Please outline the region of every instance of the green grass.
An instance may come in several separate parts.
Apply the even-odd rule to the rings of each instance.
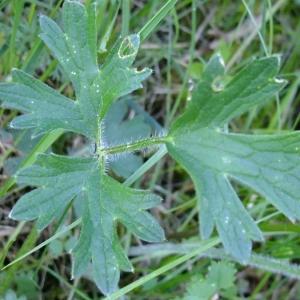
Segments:
[[[155,71],[145,83],[145,88],[135,94],[139,106],[131,110],[130,117],[138,108],[153,116],[152,123],[158,124],[157,129],[168,126],[184,108],[190,93],[190,86],[199,78],[204,62],[215,52],[221,52],[226,59],[228,69],[233,72],[237,70],[237,66],[249,62],[253,57],[279,53],[282,57],[281,75],[290,82],[281,97],[269,104],[244,115],[230,124],[232,131],[256,132],[263,133],[299,129],[300,41],[300,24],[297,12],[300,8],[299,1],[274,0],[210,1],[184,0],[180,1],[144,1],[126,0],[122,1],[100,1],[97,10],[97,24],[101,41],[99,59],[103,58],[118,35],[139,32],[143,41],[136,63],[137,67],[148,66]],[[24,157],[19,167],[33,164],[38,153],[51,150],[62,153],[75,153],[88,147],[82,138],[60,132],[53,132],[45,136],[30,150],[24,150],[16,135],[7,128],[9,121],[16,115],[16,111],[0,109],[0,166],[2,171],[0,176],[0,266],[5,268],[0,273],[0,299],[11,289],[19,296],[27,295],[27,299],[98,299],[102,297],[87,274],[78,280],[70,281],[70,256],[52,241],[57,241],[64,246],[72,243],[73,236],[77,237],[79,221],[73,211],[68,210],[58,224],[51,225],[44,232],[37,232],[33,223],[17,223],[8,219],[9,209],[28,188],[16,185],[13,175],[8,169],[9,158]],[[231,259],[221,251],[215,250],[208,255],[207,249],[214,246],[217,241],[199,242],[197,215],[195,211],[194,187],[186,172],[166,156],[166,151],[163,147],[158,152],[146,154],[144,164],[125,180],[125,184],[150,189],[162,195],[165,201],[154,212],[166,231],[168,243],[144,246],[122,227],[118,228],[123,245],[131,256],[136,273],[123,273],[119,290],[110,299],[158,300],[182,298],[193,276],[205,275],[212,259]],[[265,244],[257,244],[249,267],[236,264],[238,274],[236,279],[237,299],[300,299],[299,269],[287,262],[298,263],[300,258],[299,225],[291,223],[255,192],[238,186],[239,195],[255,219],[261,221],[259,225],[266,239]],[[38,15],[42,13],[57,19],[62,1],[31,1],[8,0],[0,2],[0,81],[10,81],[11,67],[18,67],[32,74],[71,97],[74,91],[62,71],[38,37]],[[94,1],[85,1],[87,5]],[[54,254],[55,246],[58,254]]]

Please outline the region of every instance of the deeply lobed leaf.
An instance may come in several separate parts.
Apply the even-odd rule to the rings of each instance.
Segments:
[[[51,88],[21,71],[15,70],[14,77],[15,83],[8,83],[0,84],[0,97],[4,102],[5,107],[18,109],[27,114],[16,118],[11,125],[16,128],[35,128],[35,135],[43,134],[48,131],[60,128],[82,134],[94,139],[99,139],[99,130],[101,122],[111,104],[120,97],[142,87],[141,82],[151,74],[150,68],[139,71],[131,67],[135,59],[140,43],[139,35],[134,34],[117,41],[102,66],[98,66],[97,60],[96,43],[95,10],[92,4],[87,11],[85,6],[76,1],[64,1],[63,14],[64,31],[52,20],[45,16],[40,17],[41,32],[40,36],[59,62],[70,79],[74,87],[76,95],[76,101],[64,97]]]
[[[215,225],[226,250],[239,260],[244,262],[249,259],[251,251],[251,240],[263,240],[262,234],[243,206],[231,185],[229,180],[233,179],[252,188],[264,196],[281,211],[292,220],[300,218],[300,198],[296,188],[300,183],[299,153],[300,145],[300,136],[298,132],[294,133],[271,135],[248,135],[228,133],[220,129],[230,120],[256,105],[265,103],[284,86],[284,82],[273,77],[278,73],[278,57],[273,57],[255,60],[223,86],[221,76],[224,76],[224,65],[221,57],[217,55],[213,57],[207,66],[200,82],[193,93],[192,100],[185,113],[175,121],[170,131],[169,137],[170,141],[167,145],[170,155],[184,166],[194,181],[198,198],[202,237],[209,238]]]
[[[171,130],[179,129],[181,127],[191,126],[202,127],[219,128],[244,112],[257,105],[263,105],[285,85],[285,81],[277,79],[273,76],[277,75],[279,67],[279,58],[276,56],[254,60],[245,68],[238,73],[228,83],[227,80],[223,58],[217,53],[208,63],[202,77],[193,92],[192,96],[192,100],[184,113],[174,123]]]
[[[213,296],[217,294],[223,296],[221,293],[234,287],[235,276],[236,270],[233,264],[226,261],[222,261],[220,262],[212,262],[211,266],[209,267],[208,272],[205,278],[201,278],[196,277],[192,279],[192,281],[188,283],[187,287],[187,291],[185,295],[181,300],[212,300]],[[232,298],[235,298],[235,294],[231,294]]]
[[[216,225],[226,250],[241,261],[248,260],[251,250],[251,240],[262,240],[261,232],[241,203],[230,183],[231,178],[251,187],[264,196],[291,219],[299,218],[299,198],[296,188],[300,182],[298,133],[269,136],[257,136],[225,133],[221,130],[230,120],[256,105],[262,105],[283,88],[284,83],[274,77],[278,71],[278,57],[272,57],[255,60],[228,82],[222,58],[217,55],[212,58],[193,94],[192,100],[185,113],[172,124],[167,145],[169,152],[190,174],[195,184],[199,200],[202,237],[209,237]],[[149,69],[138,71],[131,67],[139,47],[139,35],[133,35],[117,41],[103,64],[99,66],[97,62],[95,18],[93,7],[87,9],[77,1],[65,1],[63,11],[64,32],[53,20],[41,16],[41,37],[68,75],[75,89],[76,101],[66,98],[39,81],[19,70],[14,71],[14,83],[0,84],[0,96],[6,107],[19,109],[26,114],[16,118],[11,125],[17,128],[34,128],[37,135],[59,128],[85,135],[101,144],[101,124],[110,106],[116,99],[141,87],[141,81],[151,74]],[[130,271],[132,267],[120,244],[117,234],[116,222],[119,221],[140,238],[147,241],[159,241],[164,238],[162,230],[158,224],[145,210],[159,204],[159,198],[146,192],[127,188],[106,175],[100,158],[70,158],[52,155],[38,157],[37,164],[18,173],[19,182],[39,187],[21,198],[11,212],[11,218],[29,220],[38,219],[38,227],[42,229],[61,215],[74,198],[80,198],[84,203],[84,213],[82,217],[82,229],[78,243],[73,252],[73,276],[79,276],[85,271],[88,264],[92,260],[95,282],[106,295],[116,290],[121,270]]]
[[[21,197],[11,212],[11,218],[18,220],[33,220],[38,218],[38,225],[41,230],[57,217],[61,215],[68,204],[76,197],[80,197],[84,203],[84,214],[82,218],[82,229],[80,237],[74,251],[73,276],[80,276],[86,270],[88,263],[92,260],[94,278],[97,285],[106,295],[113,292],[117,287],[121,270],[132,271],[132,267],[118,240],[116,224],[119,222],[126,226],[130,231],[143,240],[150,242],[157,242],[164,239],[163,231],[155,219],[145,210],[153,207],[160,203],[160,197],[145,191],[137,190],[126,187],[104,174],[97,160],[93,158],[73,158],[55,155],[40,155],[35,165],[23,170],[18,174],[19,182],[39,187]]]
[[[74,197],[80,195],[91,168],[95,168],[96,164],[95,160],[91,158],[77,158],[61,157],[53,155],[40,155],[33,166],[23,169],[17,174],[18,182],[26,184],[41,187],[23,195],[11,211],[10,217],[19,220],[32,220],[38,218],[37,226],[41,230],[51,223],[56,217],[61,215],[64,210]]]
[[[34,128],[33,136],[37,136],[45,133],[53,129],[62,128],[66,130],[80,133],[89,136],[92,134],[90,129],[84,122],[77,102],[72,101],[38,80],[20,70],[13,70],[13,78],[16,83],[5,83],[0,85],[0,97],[4,99],[3,106],[9,108],[17,109],[27,114],[16,117],[11,123],[11,127],[18,129],[25,129]]]
[[[13,83],[0,83],[0,97],[5,107],[17,109],[26,114],[17,117],[11,122],[14,128],[34,128],[34,135],[39,135],[55,129],[62,129],[82,134],[93,140],[99,145],[103,145],[102,137],[104,116],[113,102],[122,96],[141,87],[141,83],[150,73],[149,69],[138,71],[132,67],[140,44],[139,36],[135,34],[118,40],[101,66],[97,62],[97,47],[94,5],[88,5],[88,9],[77,1],[64,1],[63,10],[63,19],[64,31],[52,20],[45,16],[40,17],[41,38],[61,65],[71,81],[76,95],[75,101],[64,96],[35,78],[19,70],[13,72]],[[20,171],[17,175],[18,182],[38,187],[20,198],[9,216],[17,220],[31,220],[38,219],[37,224],[40,231],[54,220],[59,218],[75,198],[84,204],[84,212],[82,218],[82,228],[79,240],[73,252],[73,276],[80,276],[86,269],[88,264],[92,260],[94,278],[98,287],[106,294],[113,292],[117,287],[121,270],[131,271],[132,267],[122,247],[117,234],[117,222],[121,223],[138,237],[148,242],[161,241],[164,237],[163,230],[151,215],[145,211],[159,203],[161,198],[147,192],[128,188],[106,175],[102,154],[97,152],[97,156],[89,158],[78,158],[53,155],[40,155],[33,166]]]

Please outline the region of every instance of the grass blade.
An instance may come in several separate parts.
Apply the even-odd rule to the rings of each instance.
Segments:
[[[198,255],[200,255],[204,252],[210,249],[220,243],[220,241],[218,238],[214,238],[209,240],[201,242],[197,248],[193,251],[176,259],[175,260],[145,276],[122,288],[116,292],[105,298],[105,300],[115,300],[122,296],[139,287],[145,284],[151,280],[171,270],[181,264],[185,262]]]
[[[143,41],[155,30],[155,29],[158,25],[168,14],[176,4],[177,2],[177,0],[168,0],[157,13],[145,24],[139,32],[139,34],[142,42]]]
[[[124,36],[128,35],[129,34],[130,20],[130,0],[123,0],[122,3],[122,28],[121,35]]]
[[[55,234],[51,237],[32,249],[19,257],[13,261],[2,268],[1,271],[2,271],[8,268],[22,260],[30,255],[35,252],[44,247],[56,239],[62,236],[67,232],[79,225],[81,223],[81,219],[82,218],[78,219],[66,227]]]

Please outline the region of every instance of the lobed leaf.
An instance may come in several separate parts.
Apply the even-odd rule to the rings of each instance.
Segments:
[[[4,106],[20,110],[25,114],[15,118],[11,125],[16,128],[34,128],[34,135],[39,135],[55,129],[62,129],[82,134],[102,145],[104,141],[102,136],[104,116],[113,102],[119,98],[141,87],[141,82],[151,73],[149,69],[138,71],[132,67],[139,48],[140,40],[139,35],[134,34],[117,41],[102,65],[98,66],[97,55],[97,36],[95,22],[95,10],[93,5],[88,5],[88,9],[78,1],[64,1],[63,10],[63,30],[52,20],[45,16],[40,17],[41,37],[72,82],[76,96],[75,101],[64,96],[35,78],[19,70],[13,72],[14,83],[0,83],[0,99],[4,101]],[[145,211],[160,203],[160,198],[147,192],[128,188],[109,177],[105,173],[104,159],[101,153],[96,154],[101,157],[80,158],[51,155],[40,155],[34,166],[21,170],[17,175],[18,182],[38,187],[19,199],[10,214],[11,218],[18,220],[38,220],[37,225],[40,231],[54,220],[59,218],[75,198],[83,202],[84,209],[81,234],[73,253],[73,276],[80,276],[86,269],[90,261],[92,262],[94,278],[98,287],[106,294],[113,292],[117,287],[121,270],[131,271],[132,267],[122,247],[117,234],[117,223],[120,222],[138,237],[148,242],[161,241],[164,237],[163,230],[151,215]]]
[[[13,72],[13,78],[17,83],[6,83],[0,84],[0,97],[4,99],[3,106],[8,108],[17,109],[27,114],[16,117],[11,123],[11,127],[18,129],[25,129],[34,128],[33,136],[37,136],[58,128],[76,132],[89,136],[91,132],[84,122],[77,103],[67,98],[45,84],[22,71],[15,69]]]
[[[199,276],[195,276],[187,285],[187,291],[182,299],[183,300],[211,300],[215,294],[222,296],[223,292],[228,291],[234,287],[235,276],[236,270],[233,264],[226,261],[219,262],[212,262],[211,266],[209,266],[207,275],[204,279]],[[231,297],[235,299],[235,294],[232,294]]]
[[[150,75],[151,71],[147,69],[139,71],[131,67],[135,59],[140,43],[139,35],[134,34],[117,41],[102,65],[98,67],[97,56],[97,48],[95,18],[95,11],[94,6],[90,5],[88,10],[83,5],[76,1],[65,1],[63,7],[63,17],[64,31],[52,20],[45,16],[40,17],[41,32],[40,36],[59,62],[72,82],[76,95],[76,101],[64,97],[51,88],[21,71],[15,70],[14,75],[15,83],[0,84],[0,99],[4,100],[4,106],[17,109],[26,114],[13,119],[12,126],[19,128],[35,128],[35,134],[38,135],[56,129],[63,129],[85,135],[92,139],[99,139],[100,125],[108,109],[113,102],[123,96],[137,89],[142,87],[141,82]]]
[[[17,175],[18,182],[26,184],[41,187],[28,193],[21,197],[10,213],[11,218],[19,220],[33,220],[38,218],[38,228],[41,230],[51,223],[58,215],[62,214],[64,210],[74,197],[80,194],[84,185],[91,168],[96,167],[96,161],[91,158],[74,158],[50,155],[39,155],[34,165],[20,171]]]
[[[296,186],[300,183],[299,154],[299,133],[259,136],[228,133],[221,130],[228,122],[254,106],[264,104],[283,88],[285,82],[275,78],[279,67],[278,56],[254,60],[229,81],[226,75],[222,58],[218,54],[209,61],[199,83],[193,92],[192,100],[184,113],[175,121],[170,130],[167,145],[170,155],[188,171],[195,184],[200,211],[201,231],[204,238],[209,237],[216,226],[226,250],[243,263],[249,259],[253,240],[262,240],[262,234],[243,206],[229,180],[235,180],[252,188],[264,196],[290,219],[300,219],[300,201]],[[131,35],[122,40],[118,39],[102,65],[98,66],[95,15],[93,4],[87,9],[77,1],[65,1],[63,8],[63,30],[52,20],[44,16],[40,18],[41,37],[61,65],[73,84],[76,96],[75,101],[65,97],[38,80],[18,69],[13,72],[14,83],[0,83],[0,99],[4,100],[4,106],[17,109],[26,113],[13,119],[12,126],[19,128],[33,128],[35,136],[58,128],[83,134],[103,145],[102,129],[104,118],[109,108],[115,100],[141,87],[141,83],[150,73],[149,69],[138,71],[132,67],[140,44],[139,35]],[[41,230],[60,216],[74,198],[80,198],[84,205],[81,233],[77,244],[73,251],[73,276],[79,276],[85,272],[88,264],[92,262],[94,278],[99,288],[106,294],[113,292],[117,287],[121,270],[131,271],[132,267],[120,243],[117,232],[118,221],[124,225],[139,238],[149,242],[161,241],[164,237],[163,231],[153,217],[145,211],[159,203],[160,198],[147,192],[128,188],[105,174],[102,157],[78,158],[53,155],[40,155],[35,165],[18,172],[18,182],[38,187],[22,197],[12,210],[11,217],[18,220],[38,220],[37,225]]]
[[[298,132],[285,134],[267,135],[251,135],[235,134],[224,132],[220,129],[224,124],[253,106],[265,103],[284,86],[284,82],[273,77],[278,73],[278,59],[274,57],[255,60],[223,86],[220,87],[219,76],[224,76],[224,65],[220,56],[214,56],[208,64],[200,82],[193,93],[192,101],[183,115],[176,120],[171,128],[167,148],[172,157],[180,163],[187,170],[195,184],[199,205],[202,237],[209,238],[215,225],[226,250],[240,261],[244,262],[249,259],[251,252],[251,240],[259,241],[263,239],[260,231],[241,203],[230,183],[230,179],[236,180],[252,188],[264,196],[290,219],[300,219],[300,198],[296,188],[300,183],[299,153],[300,145],[300,136]],[[215,85],[218,80],[217,89]]]
[[[130,68],[137,54],[140,43],[140,38],[138,34],[134,34],[126,37],[122,40],[118,40],[108,56],[105,62],[101,68],[101,76],[97,79],[96,85],[98,84],[101,91],[103,91],[101,95],[102,101],[102,105],[100,113],[101,117],[105,115],[109,107],[114,100],[135,90],[142,87],[141,82],[151,74],[151,70],[147,68],[139,71],[133,68]]]
[[[184,113],[173,123],[172,130],[178,129],[182,126],[190,126],[218,128],[229,122],[232,118],[236,117],[257,105],[261,105],[270,100],[272,96],[282,89],[286,82],[273,77],[278,73],[279,67],[279,58],[276,56],[253,60],[249,65],[238,73],[229,82],[225,74],[225,68],[223,58],[217,54],[210,59],[201,78],[192,95],[192,100]]]
[[[144,210],[154,207],[160,203],[160,198],[147,192],[126,187],[104,174],[97,160],[93,158],[72,158],[55,155],[40,155],[35,165],[21,171],[18,175],[19,182],[39,187],[21,197],[11,212],[11,218],[18,220],[32,220],[38,218],[38,225],[41,230],[57,217],[61,215],[66,207],[74,197],[81,196],[85,204],[85,210],[82,220],[82,229],[80,237],[73,253],[73,276],[80,276],[86,270],[88,263],[92,260],[94,278],[97,285],[106,295],[113,292],[117,287],[121,270],[132,271],[132,267],[118,239],[116,228],[117,222],[124,224],[130,231],[143,240],[150,242],[157,242],[164,239],[164,234],[162,229],[154,218]]]

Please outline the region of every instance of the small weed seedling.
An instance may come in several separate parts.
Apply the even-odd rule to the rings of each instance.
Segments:
[[[94,6],[86,8],[78,2],[65,1],[63,8],[64,31],[52,20],[44,16],[40,18],[41,38],[61,65],[73,84],[77,100],[69,99],[38,80],[20,70],[13,70],[13,83],[1,83],[0,94],[3,107],[21,110],[24,114],[13,119],[11,126],[17,129],[33,129],[35,137],[59,129],[84,135],[96,144],[96,153],[90,157],[71,157],[52,154],[40,154],[34,164],[17,172],[16,176],[19,183],[35,186],[34,190],[22,196],[12,210],[10,217],[16,220],[37,220],[37,226],[41,231],[54,220],[58,220],[74,199],[83,203],[84,207],[81,219],[81,234],[72,252],[73,263],[72,276],[76,278],[85,272],[88,265],[92,261],[94,281],[104,294],[110,294],[117,289],[121,270],[134,271],[132,266],[118,238],[116,224],[120,222],[139,238],[148,242],[164,241],[164,232],[156,220],[146,211],[160,203],[160,197],[149,192],[130,188],[107,175],[107,163],[112,155],[140,150],[155,145],[165,145],[169,155],[185,168],[194,182],[198,200],[201,237],[207,239],[216,228],[226,251],[241,263],[247,263],[251,255],[252,241],[263,241],[262,233],[242,204],[229,180],[235,180],[257,191],[292,221],[300,218],[300,195],[298,189],[300,182],[300,136],[298,132],[269,135],[250,135],[230,133],[227,124],[234,118],[256,106],[265,104],[285,86],[285,81],[276,78],[280,60],[275,56],[254,60],[231,79],[226,75],[223,60],[220,55],[214,55],[207,64],[200,80],[193,90],[191,99],[184,113],[172,123],[166,135],[145,138],[124,144],[108,145],[105,138],[104,119],[111,105],[122,96],[142,87],[141,82],[151,74],[150,69],[136,70],[132,66],[139,48],[140,38],[137,33],[116,41],[102,65],[98,66]]]
[[[198,276],[192,279],[190,283],[188,283],[187,287],[187,291],[185,295],[182,299],[179,298],[175,300],[209,300],[213,299],[218,298],[219,294],[223,299],[233,299],[237,298],[235,284],[235,276],[236,270],[233,264],[226,261],[223,261],[218,263],[214,262],[209,266],[208,271],[206,277],[202,278]]]

